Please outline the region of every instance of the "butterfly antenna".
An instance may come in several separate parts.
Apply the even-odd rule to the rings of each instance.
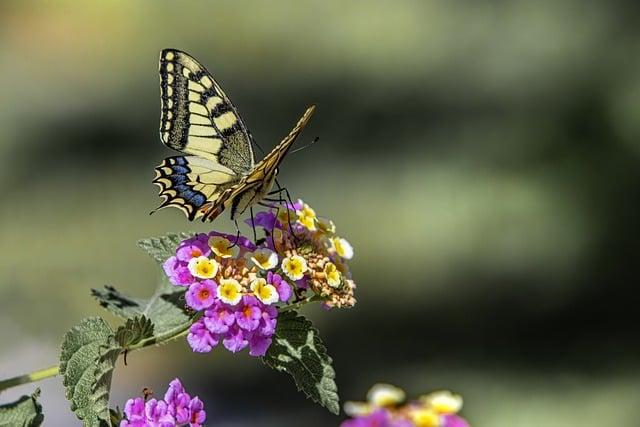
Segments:
[[[312,142],[304,146],[298,148],[290,152],[289,154],[292,154],[302,150],[310,147],[314,144],[319,140],[319,137],[315,137],[312,141]]]
[[[255,219],[252,205],[250,208],[251,222],[252,227],[253,231],[254,243],[258,242],[257,241],[257,236],[255,224]]]

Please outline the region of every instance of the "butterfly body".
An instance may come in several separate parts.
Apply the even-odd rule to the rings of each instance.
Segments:
[[[230,209],[232,220],[266,196],[273,186],[279,165],[295,140],[313,114],[315,106],[309,107],[289,134],[269,153],[259,163],[255,162],[250,133],[232,103],[208,71],[188,54],[174,49],[164,49],[160,55],[161,114],[160,138],[165,145],[186,155],[168,157],[155,169],[156,175],[153,182],[160,187],[160,196],[165,200],[157,209],[171,206],[180,208],[191,221],[199,217],[204,221],[212,221],[226,209]]]

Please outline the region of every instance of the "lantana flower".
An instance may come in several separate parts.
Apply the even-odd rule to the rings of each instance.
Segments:
[[[297,221],[310,231],[316,231],[316,214],[314,210],[310,206],[305,203],[301,209],[297,210],[296,215],[297,213]]]
[[[307,270],[307,265],[306,261],[303,257],[296,255],[291,256],[283,259],[281,266],[284,273],[292,280],[296,281],[302,279],[303,275]]]
[[[250,255],[251,261],[259,268],[263,270],[270,270],[277,266],[278,261],[278,257],[275,252],[268,248],[259,248]]]
[[[212,278],[216,275],[218,268],[218,264],[216,261],[205,256],[198,256],[200,257],[193,258],[189,260],[188,265],[189,272],[195,277],[203,279],[208,279]]]
[[[220,344],[232,352],[247,348],[252,356],[261,356],[267,353],[276,329],[279,309],[318,300],[327,308],[353,306],[355,285],[346,262],[353,256],[353,249],[347,241],[335,235],[335,226],[331,220],[317,216],[314,209],[300,200],[293,203],[276,203],[245,221],[249,226],[263,228],[265,237],[253,242],[245,236],[227,234],[215,231],[193,235],[179,244],[175,255],[163,262],[163,268],[172,284],[188,288],[184,297],[187,307],[198,312],[188,332],[187,341],[194,352],[207,353]]]
[[[230,305],[235,305],[239,303],[242,297],[242,287],[239,282],[235,279],[222,279],[217,289],[217,296],[221,301]]]
[[[337,269],[336,265],[330,262],[327,262],[324,267],[324,273],[326,277],[327,282],[330,286],[335,288],[340,286],[341,282],[341,273]]]
[[[262,278],[256,278],[251,284],[251,289],[256,297],[265,304],[269,305],[277,302],[280,298],[276,288],[272,285],[267,283],[266,279]]]
[[[351,245],[346,239],[338,237],[333,237],[331,240],[332,247],[339,256],[343,258],[348,260],[353,258],[354,252],[353,248]]]
[[[225,237],[215,235],[217,236],[211,236],[208,241],[208,245],[213,253],[217,256],[221,258],[229,258],[233,257],[237,247],[231,243],[231,241]]]
[[[462,407],[462,398],[448,391],[439,391],[421,397],[416,401],[405,402],[406,397],[403,389],[387,384],[377,384],[371,388],[367,395],[367,402],[347,402],[344,407],[346,413],[352,418],[342,423],[340,427],[376,427],[380,426],[393,427],[470,427],[469,423],[457,414]]]
[[[120,423],[120,427],[146,427],[150,426],[169,427],[180,427],[184,426],[201,427],[206,420],[206,414],[203,403],[197,396],[192,398],[185,390],[178,378],[171,382],[163,399],[152,398],[148,400],[142,397],[131,398],[124,404],[124,418]]]
[[[196,282],[191,285],[185,295],[186,303],[192,308],[196,310],[202,310],[211,306],[215,300],[217,285],[213,280],[204,280],[201,282]]]

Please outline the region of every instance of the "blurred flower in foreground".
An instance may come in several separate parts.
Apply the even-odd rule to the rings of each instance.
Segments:
[[[462,397],[447,391],[438,391],[420,397],[414,401],[405,401],[405,394],[403,390],[389,384],[377,384],[371,388],[367,395],[367,402],[347,402],[344,407],[345,412],[352,418],[343,422],[340,427],[470,427],[467,421],[456,414],[461,410],[463,402]]]
[[[325,307],[352,307],[355,303],[354,292],[355,286],[347,265],[347,260],[353,257],[353,248],[346,239],[335,235],[336,228],[331,220],[317,217],[313,208],[301,201],[291,204],[274,205],[247,221],[248,225],[263,229],[265,237],[254,242],[243,236],[230,235],[213,231],[207,234],[198,234],[181,242],[176,250],[176,254],[165,261],[162,267],[173,285],[187,288],[185,295],[186,306],[200,313],[188,332],[187,340],[194,352],[209,352],[220,343],[229,351],[238,352],[248,347],[251,356],[264,356],[271,343],[276,327],[279,310],[295,307],[314,301],[321,301]]]
[[[120,422],[120,427],[175,427],[182,426],[201,427],[206,419],[203,403],[198,397],[191,398],[189,394],[185,391],[179,379],[176,378],[170,383],[167,391],[164,396],[164,399],[158,400],[154,398],[148,399],[140,397],[130,399],[126,402],[124,410],[125,419]]]

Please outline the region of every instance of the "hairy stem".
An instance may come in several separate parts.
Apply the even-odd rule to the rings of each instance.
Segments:
[[[0,391],[13,387],[33,382],[38,381],[58,375],[59,371],[59,367],[56,365],[46,368],[42,369],[31,372],[31,373],[18,376],[4,380],[0,381]]]
[[[56,376],[59,374],[59,365],[55,365],[50,367],[34,371],[30,373],[18,376],[4,380],[0,380],[0,391],[2,391],[13,387],[38,381]],[[187,334],[189,330],[190,324],[188,325],[161,335],[144,340],[128,348],[127,351],[130,352],[138,350],[157,344],[165,343],[183,336]]]

